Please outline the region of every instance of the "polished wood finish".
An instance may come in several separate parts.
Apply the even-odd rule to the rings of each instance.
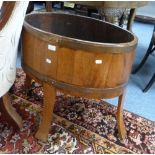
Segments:
[[[48,1],[46,1],[45,4],[46,10],[47,12],[51,12],[52,10],[52,2]]]
[[[22,120],[20,116],[15,110],[15,109],[11,104],[11,100],[9,95],[7,94],[9,93],[5,94],[1,99],[0,97],[0,112],[2,113],[3,117],[8,123],[8,125],[12,125],[13,126],[15,130],[20,129],[22,128],[23,124]]]
[[[45,85],[44,90],[45,94],[44,101],[44,105],[52,108],[54,104],[54,87],[61,90],[66,93],[74,95],[83,96],[91,98],[109,98],[118,97],[122,95],[126,86],[130,73],[134,56],[135,49],[137,42],[137,38],[131,33],[109,23],[89,18],[59,13],[41,13],[37,14],[32,14],[27,16],[25,20],[22,41],[23,39],[23,51],[22,66],[25,72],[38,79]],[[42,122],[38,131],[36,137],[44,141],[47,139],[47,132],[49,129],[49,124],[51,119],[48,115],[52,115],[52,109],[49,113],[45,107],[43,114],[43,119],[48,120],[48,123]],[[120,98],[118,112],[119,113],[123,111],[121,110],[123,103]],[[124,131],[123,128],[118,128],[120,135],[124,135]],[[56,48],[52,51],[48,48],[49,45]],[[118,120],[122,126],[121,116]],[[47,126],[47,131],[41,131]],[[52,97],[47,93],[53,92]],[[49,101],[53,100],[53,104]]]
[[[30,67],[28,66],[24,63],[22,63],[22,66],[24,70],[27,74],[28,75],[29,73],[31,77],[40,83],[42,82],[40,81],[45,81],[52,84],[54,86],[60,90],[66,91],[64,92],[67,93],[78,96],[82,96],[90,98],[102,98],[104,95],[104,98],[112,98],[112,94],[115,98],[115,96],[118,96],[118,94],[122,94],[122,90],[126,87],[126,83],[117,87],[113,88],[106,89],[104,88],[88,88],[79,86],[66,83],[59,81],[54,80],[46,76],[45,76],[34,70]]]
[[[123,94],[122,94],[118,97],[118,101],[117,114],[117,123],[119,135],[121,139],[125,139],[126,135],[126,131],[125,126],[123,119],[123,107],[125,95],[125,91],[124,90]]]
[[[136,13],[136,9],[135,8],[131,8],[133,9],[130,9],[130,13],[128,19],[129,17],[127,25],[127,30],[132,31],[132,25],[134,21]]]
[[[48,137],[48,135],[50,128],[52,117],[53,111],[55,100],[56,91],[55,87],[52,87],[54,86],[47,84],[49,83],[44,82],[43,84],[44,94],[44,103],[42,115],[42,120],[38,130],[35,136],[37,139],[41,139],[42,141],[46,141]]]
[[[15,5],[15,2],[11,1],[3,1],[2,7],[1,7],[0,22],[0,30],[4,27],[8,20],[12,12]]]
[[[136,15],[135,18],[136,21],[139,21],[144,23],[153,24],[155,25],[155,18],[147,16],[141,15]]]
[[[115,8],[134,8],[141,7],[147,4],[149,2],[145,1],[76,1],[75,3],[83,5],[91,6],[96,7],[100,7]]]

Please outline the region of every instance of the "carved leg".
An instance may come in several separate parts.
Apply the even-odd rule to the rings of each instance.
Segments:
[[[47,141],[48,135],[50,128],[51,123],[53,114],[53,110],[55,101],[56,91],[55,87],[53,87],[53,86],[46,83],[43,83],[44,95],[44,102],[42,116],[42,120],[38,130],[35,136],[36,138],[43,141]]]
[[[23,125],[22,120],[18,113],[15,111],[14,107],[12,107],[11,102],[11,100],[8,94],[5,94],[2,98],[0,102],[1,102],[0,105],[0,110],[3,115],[4,115],[4,119],[6,119],[9,124],[9,125],[13,125],[14,127],[14,129],[19,129],[19,128],[21,129]]]
[[[123,107],[124,101],[125,91],[123,94],[119,96],[118,101],[117,116],[117,123],[119,135],[121,139],[124,139],[126,136],[126,131],[123,119]]]

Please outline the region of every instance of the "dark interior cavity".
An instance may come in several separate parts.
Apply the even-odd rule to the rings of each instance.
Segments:
[[[94,42],[105,43],[125,43],[130,42],[135,38],[132,34],[127,31],[115,26],[111,24],[106,23],[102,21],[97,20],[80,16],[66,14],[54,13],[46,14],[42,13],[44,14],[33,14],[26,17],[26,22],[31,25],[37,28],[47,32],[71,38],[77,39]]]

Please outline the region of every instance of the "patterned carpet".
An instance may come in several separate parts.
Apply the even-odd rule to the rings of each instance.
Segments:
[[[22,117],[23,118],[24,126],[20,131],[14,132],[12,127],[9,127],[7,123],[2,120],[0,114],[0,153],[60,153],[88,154],[95,153],[93,154],[114,153],[155,153],[155,122],[153,122],[129,112],[124,111],[125,124],[127,129],[127,138],[122,142],[118,137],[118,132],[116,126],[116,120],[115,115],[116,111],[116,107],[105,102],[100,100],[91,100],[84,98],[69,96],[70,95],[65,96],[59,92],[57,94],[54,112],[54,116],[53,123],[51,123],[51,129],[48,137],[48,141],[44,143],[34,138],[34,134],[37,130],[39,124],[40,118],[40,114],[42,109],[43,95],[42,87],[38,83],[33,83],[31,88],[27,94],[24,88],[25,75],[22,69],[18,69],[16,81],[10,92],[11,96],[13,100],[12,103]]]

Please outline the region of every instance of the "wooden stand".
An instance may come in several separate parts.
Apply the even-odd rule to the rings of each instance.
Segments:
[[[125,139],[126,135],[126,131],[124,122],[123,117],[123,107],[125,94],[125,90],[123,94],[119,96],[118,100],[117,115],[117,123],[119,135],[121,139]]]
[[[42,115],[42,119],[37,132],[35,135],[36,138],[42,141],[46,142],[48,138],[48,135],[53,116],[53,111],[55,102],[56,92],[56,88],[53,86],[45,82],[43,83],[44,97],[44,102]],[[118,132],[121,139],[124,139],[126,136],[126,131],[123,118],[123,107],[125,94],[125,90],[123,93],[123,94],[118,97],[118,101],[117,116],[117,120]],[[29,77],[25,79],[29,80],[25,82],[26,84],[29,83],[30,77],[26,76]]]
[[[38,13],[28,15],[25,19],[23,34],[23,51],[22,66],[27,75],[31,74],[32,78],[37,78],[43,84],[45,96],[44,97],[44,104],[42,121],[36,136],[40,140],[46,141],[49,130],[53,110],[55,94],[56,89],[60,89],[63,93],[81,97],[101,99],[102,98],[107,99],[117,97],[119,97],[117,114],[118,128],[121,139],[126,136],[125,127],[123,121],[123,105],[124,93],[130,74],[136,46],[137,42],[137,38],[129,32],[113,25],[102,21],[96,21],[95,19],[66,14],[56,13]],[[47,21],[43,24],[39,23],[42,21]],[[34,24],[38,29],[39,30],[34,29]],[[80,27],[79,33],[76,29]]]
[[[43,141],[47,141],[48,135],[49,132],[53,114],[53,110],[55,101],[56,91],[54,87],[46,83],[43,83],[44,95],[44,102],[42,116],[42,120],[38,130],[35,136],[36,138],[41,140]]]

